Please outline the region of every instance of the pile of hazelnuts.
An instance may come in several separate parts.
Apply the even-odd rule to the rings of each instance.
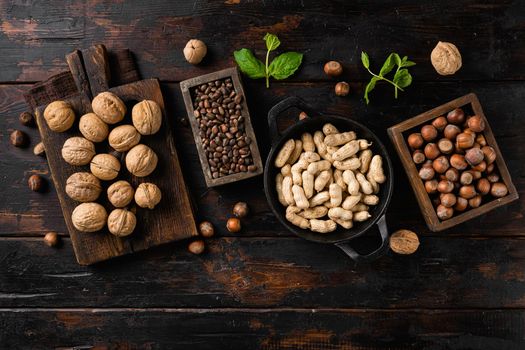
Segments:
[[[423,126],[419,132],[415,132],[409,135],[407,141],[413,151],[412,156],[414,162],[419,168],[419,176],[423,181],[426,192],[430,195],[438,216],[440,220],[448,220],[456,213],[464,212],[470,208],[478,208],[482,203],[491,200],[490,195],[496,198],[504,197],[508,192],[507,186],[502,182],[496,168],[496,152],[487,142],[483,134],[485,127],[485,120],[479,115],[466,116],[462,109],[456,108],[444,116],[437,117],[429,124]]]

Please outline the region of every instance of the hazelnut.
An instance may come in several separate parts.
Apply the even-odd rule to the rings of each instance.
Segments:
[[[429,143],[425,146],[424,151],[424,153],[427,159],[428,158],[429,160],[433,160],[437,158],[440,154],[440,152],[438,146],[434,143]]]
[[[128,210],[118,208],[120,209],[114,209],[109,215],[107,221],[109,232],[118,237],[124,237],[130,235],[134,230],[136,226],[136,218],[135,214]]]
[[[135,201],[140,207],[145,208],[153,209],[160,201],[162,197],[161,191],[156,184],[150,183],[141,183],[137,188],[135,192]]]
[[[107,195],[108,199],[113,206],[117,208],[122,208],[126,206],[133,200],[135,191],[128,181],[120,180],[110,185],[107,190]]]
[[[454,206],[455,205],[457,201],[456,196],[452,193],[445,193],[440,196],[441,204],[442,205],[449,208]]]
[[[109,132],[108,125],[94,113],[87,113],[80,118],[79,123],[79,129],[83,136],[90,141],[95,142],[100,142],[104,141],[107,137]]]
[[[483,134],[480,134],[476,135],[476,137],[475,142],[479,144],[481,147],[482,145],[482,147],[487,145],[487,144],[486,140]]]
[[[467,128],[464,129],[463,132],[474,136],[475,139],[475,137],[477,134],[472,130],[467,127]]]
[[[483,172],[486,170],[487,166],[486,162],[484,161],[483,161],[478,164],[472,167],[472,169],[476,171]]]
[[[241,218],[242,218],[248,215],[249,211],[249,207],[248,207],[247,203],[243,202],[239,202],[235,204],[233,208],[233,213],[236,217]]]
[[[486,171],[487,174],[489,174],[493,172],[495,168],[495,163],[490,163],[492,164],[488,164],[485,171]]]
[[[25,147],[28,145],[29,141],[27,134],[19,130],[14,130],[10,135],[10,141],[13,146],[18,147]]]
[[[92,108],[94,113],[103,121],[108,124],[114,124],[120,122],[124,118],[126,111],[126,107],[123,101],[119,97],[114,94],[110,92],[101,92],[93,99],[92,104]]]
[[[28,180],[28,185],[31,191],[39,192],[43,190],[45,184],[43,178],[39,175],[35,174],[31,176],[30,176]]]
[[[345,82],[338,82],[335,86],[335,92],[337,96],[347,96],[349,93],[349,84]]]
[[[504,183],[500,182],[496,182],[492,184],[491,191],[491,195],[498,198],[506,196],[508,192],[507,186]]]
[[[144,100],[133,106],[132,112],[132,120],[133,124],[140,134],[145,135],[151,135],[156,133],[160,129],[162,122],[162,112],[160,107],[155,101],[149,100]]]
[[[439,181],[437,189],[440,193],[451,193],[454,189],[454,184],[450,181],[446,180],[442,180],[440,181]]]
[[[34,118],[32,113],[26,111],[21,113],[20,112],[19,119],[20,123],[25,126],[33,126],[34,124]]]
[[[414,152],[412,157],[415,164],[419,164],[423,163],[426,159],[426,158],[423,152],[419,150],[414,151]]]
[[[33,149],[33,153],[37,156],[45,156],[45,147],[43,143],[41,142],[37,143]]]
[[[71,175],[66,181],[65,191],[68,196],[72,199],[76,201],[83,202],[92,202],[96,200],[99,196],[102,190],[102,188],[99,179],[92,174],[87,172],[78,172]]]
[[[299,114],[298,118],[299,120],[303,120],[308,118],[308,115],[303,111],[302,110]]]
[[[117,158],[112,155],[108,154],[97,154],[92,158],[90,165],[90,169],[93,175],[102,180],[112,180],[116,178],[120,170],[120,163]]]
[[[58,245],[59,241],[59,237],[57,233],[55,232],[47,232],[44,237],[44,241],[47,246],[51,247],[55,247]]]
[[[480,179],[482,175],[480,171],[477,171],[473,169],[469,171],[472,175],[474,180],[476,180]]]
[[[465,162],[465,158],[463,155],[455,154],[450,157],[450,162],[451,166],[455,168],[455,169],[462,170],[466,169],[468,165],[466,161]]]
[[[476,195],[476,196],[468,200],[468,203],[471,208],[476,208],[480,206],[482,201],[482,196],[480,195]]]
[[[485,178],[480,178],[482,179],[479,179],[476,185],[476,187],[477,191],[482,195],[485,195],[489,193],[491,188],[491,184],[489,180]]]
[[[466,199],[470,199],[474,197],[477,194],[475,189],[473,185],[465,185],[459,188],[459,195],[464,198]]]
[[[133,147],[139,143],[141,136],[135,127],[131,125],[122,125],[113,129],[110,133],[108,139],[109,145],[119,152],[124,152],[129,150]]]
[[[204,42],[200,40],[196,39],[190,39],[183,50],[184,58],[191,64],[195,65],[200,63],[205,56],[207,52],[207,48]]]
[[[409,135],[407,141],[409,145],[412,149],[417,149],[421,147],[423,145],[424,141],[420,133],[413,133]]]
[[[324,71],[328,76],[335,77],[341,75],[343,70],[342,66],[339,62],[335,61],[328,61],[324,66]]]
[[[500,178],[500,176],[496,173],[492,173],[487,176],[487,180],[492,183],[498,182]]]
[[[204,221],[199,224],[199,231],[203,237],[208,238],[214,236],[214,228],[212,223],[208,221]]]
[[[420,243],[417,234],[412,231],[403,229],[395,232],[391,235],[389,240],[390,244],[390,248],[396,253],[406,255],[414,253],[418,248]]]
[[[463,211],[467,208],[468,204],[468,200],[464,198],[460,197],[456,197],[456,203],[453,208],[454,208],[455,211]]]
[[[226,227],[229,232],[235,233],[240,231],[241,229],[241,223],[239,219],[237,218],[229,218],[227,221]]]
[[[472,148],[467,150],[465,155],[465,159],[469,165],[474,166],[482,162],[484,158],[484,153],[478,148]]]
[[[83,203],[77,206],[73,211],[71,219],[74,226],[78,231],[85,232],[95,232],[101,230],[105,226],[107,217],[107,213],[105,209],[102,205],[92,202],[87,203]]]
[[[461,129],[457,126],[452,124],[448,124],[445,128],[443,132],[443,133],[445,137],[446,138],[452,141],[453,141],[456,139],[457,135],[461,133]]]
[[[437,129],[434,126],[430,125],[424,125],[421,130],[421,134],[424,140],[428,142],[432,141],[433,140],[437,137],[438,133]]]
[[[127,154],[125,158],[126,166],[129,172],[138,177],[143,177],[147,176],[153,172],[157,166],[158,158],[154,151],[150,147],[140,144],[133,147]]]
[[[431,167],[422,167],[419,172],[419,175],[422,180],[429,180],[433,178],[435,174],[435,172],[433,168]]]
[[[450,219],[453,215],[454,211],[453,208],[445,207],[445,206],[441,204],[437,207],[436,211],[437,215],[440,220],[446,220]]]
[[[473,176],[471,172],[469,171],[464,171],[460,176],[460,183],[463,185],[467,185],[471,184],[473,180]]]
[[[449,42],[442,42],[440,40],[431,53],[431,62],[437,73],[441,75],[451,75],[457,72],[461,68],[462,64],[461,54],[455,45]]]
[[[425,181],[425,189],[427,193],[432,194],[437,193],[438,181],[434,179],[431,180],[429,180]]]
[[[54,101],[47,106],[44,111],[44,118],[48,126],[52,131],[59,132],[63,132],[69,129],[73,124],[75,120],[75,114],[70,104],[64,101]]]
[[[460,149],[467,149],[472,147],[474,143],[475,139],[475,136],[471,134],[463,132],[456,136],[456,147]]]
[[[449,123],[456,124],[462,124],[465,120],[465,115],[462,109],[460,108],[456,108],[448,113],[447,115],[447,119]]]
[[[61,151],[62,156],[64,160],[68,163],[72,165],[79,166],[88,164],[95,155],[95,148],[94,144],[90,141],[82,137],[71,137],[65,141]]]
[[[459,181],[459,171],[456,169],[451,167],[451,168],[448,169],[445,174],[446,179],[452,182],[456,182]]]
[[[478,133],[482,132],[485,128],[485,123],[484,119],[480,116],[479,115],[475,115],[469,118],[468,117],[467,124],[469,129],[476,133]]]
[[[192,242],[188,245],[188,250],[193,254],[199,255],[199,254],[203,253],[205,249],[205,245],[204,241],[201,240],[197,240]]]
[[[444,130],[448,123],[448,122],[446,118],[447,117],[442,116],[438,117],[432,121],[432,125],[439,131],[441,132],[444,131]]]
[[[450,166],[449,162],[447,157],[443,156],[440,156],[433,161],[433,167],[436,172],[440,174],[442,174],[446,172]]]
[[[497,156],[494,148],[490,146],[483,146],[481,149],[482,153],[483,151],[484,159],[487,164],[491,164],[495,161]]]

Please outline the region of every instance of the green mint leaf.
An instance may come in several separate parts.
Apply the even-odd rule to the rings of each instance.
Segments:
[[[266,43],[266,46],[268,51],[272,51],[276,49],[280,44],[280,42],[277,36],[273,34],[267,32],[263,39]]]
[[[406,60],[408,61],[402,62],[402,65],[400,66],[405,67],[410,67],[416,65],[416,63],[412,61],[410,61]]]
[[[407,69],[399,69],[401,70],[397,71],[393,79],[393,82],[399,86],[400,88],[404,88],[410,85],[412,81],[412,77],[408,71]]]
[[[253,79],[264,78],[266,74],[265,73],[265,67],[263,63],[254,56],[252,52],[248,49],[243,48],[243,49],[234,52],[234,56],[235,60],[239,66],[240,70],[249,77]]]
[[[395,62],[394,53],[391,53],[385,61],[380,71],[379,75],[382,76],[383,76],[389,73],[394,68],[395,64]]]
[[[400,57],[397,53],[393,53],[394,57],[395,64],[398,66],[401,66],[402,65],[402,61]]]
[[[369,100],[368,94],[375,88],[376,82],[380,79],[376,77],[372,77],[372,78],[365,88],[364,97],[365,100],[367,104],[368,105],[370,101]]]
[[[366,52],[362,51],[361,55],[361,59],[363,66],[367,69],[369,69],[370,64],[369,62],[369,58]]]
[[[278,80],[285,79],[293,74],[298,69],[302,62],[303,54],[295,52],[287,52],[278,56],[273,60],[269,66],[269,75]]]

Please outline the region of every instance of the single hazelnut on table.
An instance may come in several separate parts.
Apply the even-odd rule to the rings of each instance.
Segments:
[[[45,183],[43,179],[40,175],[35,174],[31,176],[30,176],[28,180],[28,185],[31,191],[39,192],[43,190]]]
[[[72,137],[67,139],[64,143],[61,151],[62,157],[66,162],[72,165],[79,166],[88,164],[92,159],[95,155],[95,148],[94,144],[90,141],[82,137]]]
[[[446,138],[454,142],[457,136],[457,135],[461,133],[461,130],[457,125],[449,124],[445,127],[443,133],[445,137]]]
[[[497,183],[493,183],[491,188],[491,192],[490,192],[492,196],[499,198],[506,196],[508,192],[508,189],[504,183],[500,182],[495,182]]]
[[[108,125],[94,113],[87,113],[82,116],[79,121],[79,130],[84,137],[90,141],[95,142],[102,142],[107,138],[109,131]]]
[[[465,116],[464,111],[460,108],[456,108],[448,113],[447,115],[447,119],[449,123],[456,124],[458,125],[463,123],[465,120]]]
[[[113,206],[117,208],[122,208],[127,206],[133,200],[135,191],[129,182],[121,180],[110,185],[107,190],[107,195],[108,199]]]
[[[64,101],[54,101],[47,106],[44,111],[43,115],[49,128],[53,131],[58,132],[63,132],[69,129],[73,124],[75,120],[75,114],[70,104]]]
[[[485,128],[485,122],[482,117],[478,115],[475,115],[468,118],[467,122],[468,128],[474,132],[478,133],[482,132]]]
[[[78,231],[85,232],[95,232],[100,230],[106,225],[107,213],[105,209],[102,205],[92,202],[87,203],[83,203],[77,206],[73,211],[71,219],[74,226]]]
[[[113,210],[109,215],[107,221],[109,232],[118,237],[124,237],[130,235],[134,230],[136,226],[136,218],[135,214],[130,211],[123,209],[118,208]]]
[[[95,114],[103,121],[108,124],[114,124],[120,122],[124,118],[126,111],[126,107],[123,101],[119,97],[114,94],[110,92],[101,92],[93,99],[92,104],[92,109]]]
[[[454,189],[454,185],[451,181],[445,180],[441,180],[440,182],[439,180],[438,186],[437,188],[440,193],[451,193]]]
[[[460,149],[468,149],[472,147],[474,145],[475,137],[473,134],[471,134],[463,132],[456,136],[456,147]]]
[[[126,167],[130,173],[138,177],[143,177],[147,176],[153,172],[157,166],[158,158],[154,151],[150,147],[140,144],[133,147],[126,155],[125,159]]]
[[[233,208],[233,213],[236,217],[241,218],[242,218],[248,215],[249,211],[249,207],[248,207],[247,203],[243,202],[239,202],[235,204]]]
[[[450,154],[454,149],[454,144],[450,140],[446,138],[443,138],[439,140],[437,144],[440,151],[445,154]]]
[[[212,223],[208,221],[204,221],[199,224],[199,231],[202,236],[206,238],[210,238],[210,237],[214,236],[214,228]]]
[[[29,139],[26,133],[22,131],[18,130],[14,130],[10,135],[10,142],[13,146],[18,147],[25,147],[29,144]]]
[[[337,96],[347,96],[349,93],[349,84],[345,82],[338,82],[335,86],[335,92]]]
[[[412,158],[415,164],[422,164],[426,159],[426,158],[423,152],[419,150],[415,150],[412,156]]]
[[[240,231],[241,229],[241,223],[239,219],[237,218],[229,218],[227,221],[226,228],[227,228],[229,232],[235,233]]]
[[[487,164],[491,164],[495,161],[497,156],[494,148],[490,146],[483,146],[481,149],[482,153],[483,151],[484,159]]]
[[[44,237],[44,242],[47,246],[51,247],[55,247],[58,245],[59,241],[59,237],[57,233],[55,232],[47,232]]]
[[[162,198],[162,193],[158,186],[152,183],[141,183],[137,188],[135,192],[135,202],[142,208],[147,208],[152,209],[159,203]]]
[[[471,208],[476,208],[480,206],[482,202],[482,196],[480,195],[476,195],[476,196],[468,200],[468,203]]]
[[[308,118],[308,115],[303,111],[302,110],[299,114],[298,118],[299,120],[303,120]]]
[[[459,154],[453,154],[450,158],[450,165],[453,167],[458,170],[462,170],[466,169],[468,165],[466,161],[464,156]]]
[[[439,149],[437,145],[434,143],[429,143],[425,146],[424,151],[424,153],[427,159],[428,158],[429,160],[433,160],[435,159],[441,154]]]
[[[440,40],[431,53],[431,62],[437,73],[441,75],[451,75],[457,72],[461,68],[462,64],[462,60],[461,55],[457,47],[453,44],[449,42],[442,42]]]
[[[43,157],[44,155],[45,157],[45,147],[43,143],[41,142],[37,143],[33,149],[33,151],[34,155]]]
[[[489,180],[485,178],[480,178],[482,179],[479,179],[476,185],[476,188],[479,194],[480,193],[481,195],[485,195],[489,193],[491,188],[491,184]]]
[[[421,128],[421,134],[424,140],[428,142],[432,141],[433,140],[437,137],[438,133],[437,129],[432,125],[426,125]]]
[[[445,193],[440,196],[441,204],[446,207],[452,207],[456,204],[457,200],[455,195],[452,193]]]
[[[207,53],[207,47],[203,41],[196,39],[190,39],[187,43],[183,51],[184,56],[188,63],[196,65],[200,63]]]
[[[66,181],[65,191],[68,196],[72,199],[76,201],[83,202],[92,202],[96,200],[99,196],[102,190],[102,188],[99,179],[92,174],[88,172],[78,172],[71,175]]]
[[[470,199],[477,195],[474,185],[465,185],[459,188],[459,196],[460,196],[466,199]]]
[[[435,172],[433,168],[431,167],[427,167],[423,166],[419,171],[419,175],[422,180],[430,180],[435,176]]]
[[[446,118],[447,117],[442,116],[438,117],[432,121],[432,125],[439,131],[441,132],[444,131],[444,130],[448,123],[448,122]]]
[[[456,203],[453,208],[454,208],[455,211],[464,211],[468,206],[468,200],[464,198],[460,197],[456,197]]]
[[[34,124],[34,118],[32,113],[26,111],[21,113],[20,112],[19,119],[20,123],[25,126],[33,126]]]
[[[418,248],[420,244],[417,234],[412,231],[403,229],[395,232],[391,235],[389,241],[390,247],[395,253],[405,255],[411,254],[415,252]]]
[[[445,207],[444,205],[440,204],[436,209],[436,211],[437,215],[440,220],[446,220],[450,219],[453,215],[454,213],[454,209],[449,207]]]
[[[192,253],[193,254],[198,255],[204,252],[205,248],[205,244],[204,241],[201,240],[197,240],[192,242],[188,245],[188,251]]]
[[[133,147],[139,143],[141,136],[135,127],[131,125],[120,125],[112,130],[109,134],[108,141],[110,145],[114,149],[119,152],[124,152],[129,150]]]
[[[106,180],[106,181],[115,179],[117,177],[120,170],[120,163],[117,158],[109,154],[97,154],[92,158],[90,165],[90,169],[93,175],[94,175],[101,180]]]
[[[159,131],[162,123],[162,111],[159,105],[155,101],[151,100],[144,100],[134,105],[132,109],[132,120],[133,124],[140,134],[145,135],[150,135],[154,134]]]
[[[448,158],[445,156],[440,156],[434,160],[433,163],[433,167],[436,172],[440,174],[442,174],[446,172],[449,168],[450,166]]]
[[[459,181],[460,176],[458,170],[452,167],[448,169],[445,174],[446,179],[452,182],[456,182]]]
[[[474,166],[482,162],[484,158],[484,154],[481,149],[477,148],[471,148],[467,150],[465,155],[465,159],[469,165]]]
[[[421,147],[423,145],[424,141],[424,140],[421,134],[419,133],[413,133],[409,135],[407,141],[409,145],[412,149],[417,149]]]
[[[333,77],[341,75],[343,70],[342,66],[339,62],[335,61],[328,61],[324,66],[324,72],[329,76]]]

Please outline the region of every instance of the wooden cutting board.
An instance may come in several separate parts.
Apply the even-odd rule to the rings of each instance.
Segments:
[[[116,52],[111,66],[114,70],[113,84],[129,82],[127,84],[111,87],[110,65],[105,47],[101,44],[85,50],[74,52],[66,57],[71,71],[53,76],[46,82],[37,84],[26,96],[26,100],[34,109],[42,140],[45,146],[47,159],[78,262],[82,265],[87,265],[173,241],[184,239],[198,235],[188,193],[181,170],[159,83],[157,79],[136,80],[139,76],[128,50]],[[78,119],[84,114],[91,111],[91,98],[99,93],[108,90],[113,92],[125,102],[128,110],[125,119],[111,128],[124,124],[131,124],[130,112],[134,104],[145,99],[156,100],[163,112],[163,123],[159,132],[149,136],[142,136],[140,143],[146,144],[155,151],[159,159],[157,168],[150,176],[142,178],[135,177],[128,172],[123,161],[125,154],[120,154],[121,168],[118,178],[112,181],[102,181],[103,191],[98,202],[104,205],[109,214],[113,208],[107,199],[106,190],[111,183],[118,180],[127,180],[135,189],[141,182],[153,182],[162,190],[162,200],[153,210],[145,209],[132,205],[131,210],[136,210],[137,226],[135,230],[130,236],[122,238],[114,236],[105,228],[95,233],[85,233],[77,231],[71,222],[71,215],[74,209],[79,203],[69,198],[65,192],[65,184],[68,177],[78,171],[89,171],[89,166],[72,166],[65,162],[61,155],[61,148],[66,139],[73,136],[82,136],[78,129]],[[43,117],[43,112],[48,103],[57,99],[68,101],[72,105],[77,117],[75,125],[69,130],[63,133],[54,132],[49,129]],[[108,153],[112,150],[107,141],[95,144],[97,153]]]

